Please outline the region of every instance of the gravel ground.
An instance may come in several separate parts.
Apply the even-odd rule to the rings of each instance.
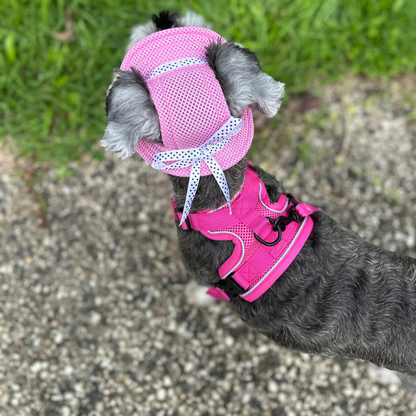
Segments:
[[[181,263],[169,204],[170,190],[167,178],[147,165],[137,156],[123,162],[109,156],[104,162],[86,160],[76,168],[76,174],[62,182],[50,171],[29,194],[25,184],[13,175],[13,159],[2,152],[0,161],[0,415],[91,415],[303,415],[416,415],[416,395],[401,385],[395,373],[379,370],[364,363],[295,353],[279,347],[247,327],[227,309],[226,303],[217,303],[204,295],[188,278]],[[284,182],[286,188],[305,201],[319,205],[337,220],[377,245],[415,257],[416,201],[416,155],[415,96],[415,78],[407,78],[387,84],[352,79],[341,86],[325,88],[322,110],[299,117],[292,127],[289,141],[270,131],[271,141],[252,158]],[[47,204],[45,228],[34,199],[38,194]],[[324,114],[318,128],[304,128],[320,111]]]

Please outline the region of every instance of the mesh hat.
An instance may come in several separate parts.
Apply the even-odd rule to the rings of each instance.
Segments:
[[[223,92],[214,72],[205,59],[205,47],[216,41],[225,42],[217,33],[204,28],[185,27],[159,31],[148,36],[133,46],[126,55],[121,66],[122,70],[136,69],[145,79],[159,118],[163,146],[141,138],[135,150],[153,167],[176,176],[190,177],[181,223],[185,221],[190,211],[192,202],[198,187],[200,176],[213,175],[223,192],[231,213],[231,203],[228,185],[223,171],[234,165],[242,159],[250,147],[254,134],[252,114],[249,109],[244,109],[241,118],[231,117]]]
[[[228,169],[243,158],[251,145],[254,132],[252,115],[250,109],[246,108],[240,118],[241,122],[236,129],[235,120],[230,113],[221,87],[212,70],[205,59],[205,47],[216,41],[226,42],[223,38],[209,29],[194,27],[180,27],[161,31],[151,34],[134,45],[128,52],[121,65],[122,70],[136,69],[146,81],[159,118],[163,144],[156,144],[144,139],[140,140],[136,149],[146,162],[152,164],[156,155],[162,152],[199,148],[208,142],[217,133],[229,136],[225,143],[211,150],[211,154],[222,170]],[[172,157],[159,167],[153,166],[167,173],[177,176],[191,177],[192,165],[184,163],[179,164]],[[200,166],[200,176],[214,174],[204,159]],[[173,166],[167,169],[162,167],[169,164]],[[219,131],[224,127],[223,132]]]

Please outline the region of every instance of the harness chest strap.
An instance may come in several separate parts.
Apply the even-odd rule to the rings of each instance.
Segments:
[[[211,287],[207,293],[218,299],[228,299],[239,296],[250,303],[262,295],[283,273],[292,262],[303,246],[309,236],[313,226],[313,221],[310,215],[319,210],[311,205],[299,202],[290,195],[281,194],[277,202],[271,204],[265,186],[251,167],[246,169],[244,187],[231,203],[232,211],[230,216],[227,205],[215,210],[200,211],[194,214],[189,214],[186,220],[180,227],[185,230],[197,230],[210,239],[219,241],[232,240],[235,246],[233,253],[218,270],[221,280]],[[181,222],[182,215],[177,209],[172,197],[172,203],[175,213],[175,219]]]

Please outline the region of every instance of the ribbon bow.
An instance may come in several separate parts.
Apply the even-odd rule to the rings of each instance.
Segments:
[[[240,131],[242,127],[242,119],[231,117],[214,135],[198,148],[183,149],[166,151],[158,153],[154,156],[151,165],[154,168],[160,170],[167,170],[192,166],[183,213],[180,225],[185,221],[190,211],[191,205],[197,190],[200,178],[200,170],[202,160],[206,163],[220,187],[226,199],[231,215],[231,205],[229,189],[224,173],[219,164],[212,155],[226,146],[232,137]],[[168,165],[163,162],[168,162],[177,161]]]

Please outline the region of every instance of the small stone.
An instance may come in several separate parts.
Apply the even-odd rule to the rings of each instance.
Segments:
[[[7,393],[5,392],[0,392],[0,405],[5,406],[7,404],[9,397]]]
[[[47,380],[49,377],[50,373],[48,371],[44,370],[43,370],[41,371],[40,371],[39,375],[41,380]]]
[[[31,370],[33,373],[37,373],[44,369],[48,368],[48,362],[44,361],[35,361],[31,366]]]
[[[62,406],[60,410],[61,410],[61,415],[64,416],[71,416],[71,411],[69,407],[67,406]]]
[[[93,311],[90,318],[90,323],[95,326],[99,324],[101,320],[101,314],[98,314],[100,313]]]
[[[168,387],[172,385],[172,381],[169,376],[165,376],[163,380],[163,382],[164,386]]]
[[[244,404],[249,403],[251,399],[251,395],[249,393],[245,393],[242,398],[242,403]]]
[[[18,407],[20,403],[18,399],[16,398],[12,398],[10,402],[13,408],[14,407]]]
[[[95,406],[95,408],[97,411],[98,412],[103,412],[105,408],[104,405],[104,403],[100,401],[101,402],[97,402]]]
[[[73,372],[73,367],[70,365],[66,365],[64,369],[64,373],[66,376],[70,376]]]
[[[62,343],[64,338],[62,333],[61,332],[57,332],[54,337],[54,343],[58,345]]]
[[[161,388],[157,390],[156,397],[158,401],[164,401],[166,398],[166,390],[163,388]]]
[[[262,344],[264,345],[262,345],[257,349],[257,353],[258,355],[262,355],[268,352],[269,350],[269,349],[268,345]]]
[[[228,335],[226,336],[224,341],[226,346],[228,347],[232,347],[234,344],[234,338],[232,336]]]
[[[69,401],[73,399],[74,398],[74,394],[71,392],[65,392],[64,395],[65,400]]]
[[[187,373],[191,372],[194,368],[194,364],[191,362],[187,362],[184,367],[185,372]]]
[[[277,392],[279,388],[277,383],[273,380],[269,380],[268,383],[268,391],[271,393],[275,393]]]
[[[51,400],[55,402],[60,401],[64,400],[63,399],[63,396],[59,394],[57,395],[55,395],[51,396]]]
[[[230,391],[231,387],[231,385],[229,381],[227,380],[225,380],[222,385],[222,386],[225,392],[226,391]]]
[[[285,393],[281,392],[277,394],[277,397],[280,404],[281,402],[281,404],[285,403],[287,399],[287,395]]]
[[[347,397],[352,397],[354,394],[354,389],[350,387],[348,387],[342,390],[343,394]]]
[[[392,395],[396,395],[399,390],[400,385],[396,383],[393,383],[388,386],[388,392]]]

